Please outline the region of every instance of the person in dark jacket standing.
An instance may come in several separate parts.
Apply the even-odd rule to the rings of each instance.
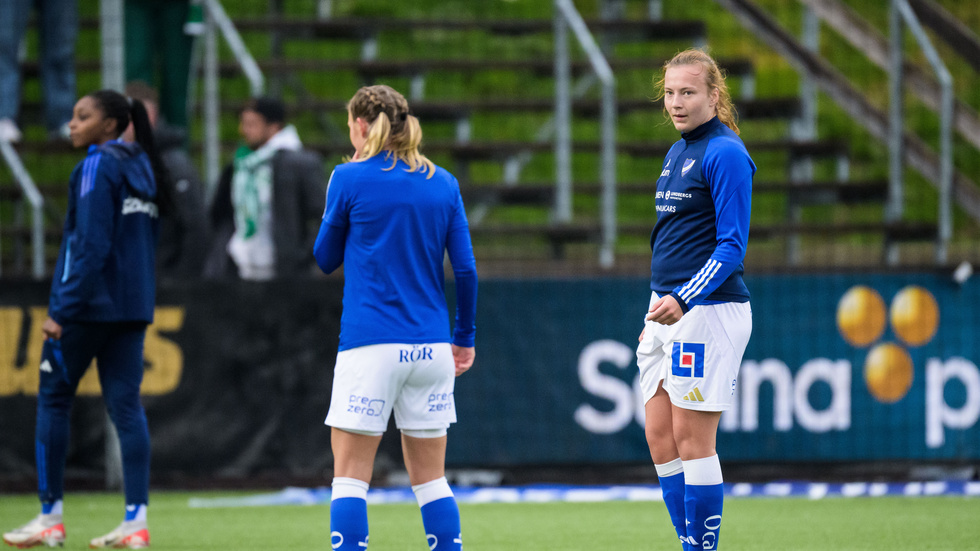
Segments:
[[[42,327],[46,338],[42,353],[36,427],[36,454],[41,514],[24,526],[2,535],[6,543],[20,548],[62,545],[66,536],[62,521],[64,473],[69,437],[69,417],[78,384],[93,359],[97,360],[99,379],[107,409],[120,437],[126,506],[124,521],[107,535],[90,541],[91,548],[142,548],[150,545],[146,521],[150,454],[150,442],[146,416],[139,397],[143,371],[143,346],[146,327],[153,319],[155,296],[155,253],[160,205],[168,204],[166,186],[157,187],[160,163],[156,159],[150,127],[143,105],[108,89],[83,96],[75,105],[69,133],[74,146],[87,148],[87,157],[77,165],[70,177],[69,204],[60,252],[53,276],[48,315]],[[136,144],[118,140],[132,119],[135,127]]]
[[[294,126],[285,124],[285,108],[279,100],[268,98],[255,98],[247,102],[241,113],[239,131],[245,143],[236,153],[234,161],[222,173],[210,209],[212,241],[205,264],[205,276],[211,278],[238,275],[241,279],[260,280],[314,273],[313,259],[310,253],[316,233],[316,225],[322,212],[317,205],[321,204],[326,188],[322,159],[316,153],[304,150]]]
[[[161,161],[169,178],[166,182],[172,191],[172,209],[160,215],[160,237],[157,252],[157,271],[159,278],[195,279],[201,276],[208,244],[208,225],[203,186],[200,176],[185,148],[186,132],[181,128],[173,125],[161,114],[159,95],[155,89],[141,81],[134,81],[126,85],[126,96],[139,100],[144,104],[153,133],[155,145]],[[134,141],[131,125],[124,136],[127,141]]]

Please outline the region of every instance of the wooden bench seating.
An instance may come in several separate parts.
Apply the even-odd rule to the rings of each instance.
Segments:
[[[511,113],[530,112],[550,112],[554,110],[554,101],[550,98],[489,98],[478,100],[460,101],[438,100],[418,100],[410,101],[412,112],[423,121],[455,121],[478,112]],[[798,98],[783,97],[777,98],[739,99],[734,102],[741,119],[772,119],[793,118],[800,114],[800,102]],[[341,112],[345,109],[345,102],[338,100],[299,101],[287,106],[290,112],[318,111]],[[648,98],[619,98],[617,102],[617,111],[620,115],[639,110],[658,111],[662,109],[662,101],[653,101]],[[595,99],[577,99],[572,102],[572,108],[575,115],[598,117],[600,108],[599,101]],[[223,105],[226,110],[237,110],[239,106]]]
[[[828,204],[855,204],[873,202],[883,202],[887,199],[888,185],[886,181],[875,180],[863,182],[754,182],[753,187],[753,195],[769,193],[785,194],[792,204],[800,206]],[[496,204],[511,205],[522,204],[526,205],[547,204],[554,200],[556,185],[552,183],[520,183],[515,185],[462,183],[461,188],[465,202],[492,202]],[[616,188],[618,196],[641,195],[649,196],[652,205],[655,188],[655,178],[647,183],[618,183]],[[573,183],[573,192],[598,196],[602,190],[601,184],[594,182]]]
[[[435,71],[470,73],[484,71],[524,71],[543,76],[551,76],[554,72],[554,62],[546,58],[519,60],[491,59],[414,59],[392,60],[362,60],[354,58],[338,59],[303,59],[283,58],[256,60],[260,68],[266,74],[285,74],[307,72],[351,71],[359,74],[366,79],[394,76],[413,76]],[[660,69],[666,60],[653,58],[649,59],[631,59],[611,58],[609,63],[614,72],[637,71],[649,71],[651,75]],[[731,76],[742,77],[755,75],[752,62],[744,58],[718,59],[720,67]],[[232,77],[241,74],[241,68],[233,61],[222,61],[219,66],[220,77]],[[20,65],[24,78],[38,78],[40,71],[39,61],[29,60]],[[76,64],[76,73],[98,72],[101,68],[100,62],[93,60],[78,60]],[[572,61],[571,66],[572,75],[576,76],[591,72],[591,65],[586,61]]]
[[[880,235],[888,242],[934,241],[938,234],[937,226],[931,223],[911,222],[901,222],[895,223],[877,222],[871,223],[831,224],[813,223],[787,223],[767,225],[753,225],[750,229],[749,240],[766,240],[784,238],[791,235],[807,235],[825,237],[837,237],[866,234]],[[601,226],[597,223],[577,222],[565,224],[529,224],[483,225],[471,227],[471,233],[474,238],[507,236],[511,237],[542,238],[549,242],[559,255],[562,246],[575,243],[597,243],[601,238]],[[648,224],[636,224],[620,225],[617,229],[618,234],[622,236],[645,237],[649,236],[654,224],[653,220]]]
[[[485,141],[461,143],[455,140],[434,140],[423,143],[423,152],[448,154],[458,161],[488,161],[506,159],[522,152],[552,153],[554,145],[550,142],[501,141]],[[805,140],[801,141],[769,141],[749,142],[746,147],[752,152],[786,152],[797,158],[831,158],[847,154],[848,145],[840,141],[824,140]],[[617,145],[617,152],[639,158],[664,157],[673,142],[650,142],[646,143],[621,143]],[[334,143],[305,141],[305,147],[318,152],[331,162],[338,156],[349,154],[351,147],[349,143],[339,142]],[[15,146],[20,153],[63,153],[72,150],[68,143],[25,142]],[[581,153],[598,153],[602,147],[599,141],[577,141],[572,144],[573,151]],[[224,140],[221,148],[229,154],[238,147],[238,141]],[[190,148],[200,148],[200,143],[192,143]]]
[[[308,18],[282,17],[264,17],[260,18],[236,18],[235,25],[242,32],[280,32],[291,38],[316,39],[361,39],[368,38],[380,32],[407,32],[429,30],[474,32],[481,31],[494,35],[513,36],[547,33],[553,32],[554,24],[551,19],[515,19],[511,20],[493,19],[402,19],[343,17],[319,20]],[[586,24],[593,33],[614,33],[619,39],[648,40],[700,40],[705,36],[706,28],[704,21],[689,20],[665,21],[587,19]]]

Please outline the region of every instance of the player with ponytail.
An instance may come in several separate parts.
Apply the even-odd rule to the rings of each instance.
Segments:
[[[167,203],[167,194],[158,184],[161,172],[143,105],[111,90],[100,90],[78,99],[69,125],[71,144],[88,152],[70,176],[68,208],[60,251],[53,278],[47,318],[41,326],[45,337],[40,368],[36,432],[36,453],[41,514],[27,524],[3,535],[4,542],[20,548],[42,545],[55,546],[65,542],[65,529],[62,519],[65,462],[68,450],[70,412],[79,382],[94,358],[97,362],[99,380],[107,410],[120,438],[126,510],[123,522],[107,535],[90,541],[90,548],[142,548],[150,545],[146,519],[148,500],[150,440],[146,417],[139,396],[144,369],[143,346],[146,327],[153,319],[155,296],[155,254],[160,206]],[[135,125],[137,144],[119,140],[131,120]]]
[[[349,118],[354,127],[350,132],[364,133],[364,144],[355,154],[354,161],[365,161],[383,152],[393,162],[388,169],[394,168],[399,160],[404,162],[410,171],[423,171],[428,179],[435,175],[435,165],[419,151],[422,138],[422,131],[418,119],[410,113],[407,102],[401,94],[387,86],[380,85],[361,88],[350,101],[348,105]]]
[[[693,49],[679,53],[666,63],[655,84],[666,113],[682,136],[667,153],[658,182],[655,201],[657,220],[651,235],[651,295],[637,351],[641,387],[645,403],[645,433],[670,517],[684,550],[717,549],[722,518],[723,479],[715,442],[722,410],[731,408],[739,366],[751,333],[752,322],[749,292],[741,278],[749,228],[752,179],[757,169],[739,136],[731,99],[723,76],[714,60],[704,51]]]
[[[333,550],[358,551],[368,546],[368,525],[366,501],[376,450],[393,411],[401,433],[406,466],[419,505],[429,550],[458,551],[462,546],[459,511],[444,470],[448,426],[455,421],[454,378],[469,369],[474,360],[477,277],[465,211],[456,178],[418,152],[423,134],[404,97],[387,85],[361,87],[347,105],[350,137],[355,152],[350,161],[337,167],[330,178],[322,224],[313,250],[318,264],[326,274],[343,265],[345,281],[339,350],[335,366],[331,402],[325,424],[330,425],[334,467],[331,509],[331,543]],[[456,282],[456,314],[454,331],[450,333],[448,308],[445,300],[443,259],[447,251]]]

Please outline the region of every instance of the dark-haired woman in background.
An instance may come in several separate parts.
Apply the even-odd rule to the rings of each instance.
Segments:
[[[145,331],[153,316],[155,297],[155,254],[160,206],[168,204],[166,189],[157,185],[160,170],[144,105],[108,89],[83,96],[76,104],[69,125],[72,145],[87,148],[87,157],[77,165],[70,177],[69,204],[59,256],[54,272],[47,319],[41,326],[46,338],[42,353],[36,429],[36,456],[41,514],[24,526],[2,535],[6,543],[20,548],[63,545],[66,533],[62,522],[64,474],[69,436],[69,415],[78,384],[93,359],[97,359],[98,375],[106,407],[120,437],[126,506],[124,520],[114,531],[90,541],[91,548],[144,548],[150,544],[146,521],[150,454],[149,432],[139,393],[143,374],[143,347]],[[136,143],[118,140],[132,120],[135,129]]]

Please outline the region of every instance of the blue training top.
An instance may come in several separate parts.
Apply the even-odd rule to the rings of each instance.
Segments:
[[[651,235],[652,260],[651,265],[651,289],[661,295],[672,294],[685,312],[699,303],[744,302],[749,301],[749,292],[742,279],[744,258],[749,230],[752,180],[756,167],[740,138],[715,117],[690,132],[682,134],[682,139],[673,144],[666,157],[657,186],[656,199],[657,221]]]
[[[323,219],[314,247],[317,264],[327,274],[343,264],[345,280],[339,351],[373,344],[450,342],[465,347],[474,347],[477,277],[467,221],[457,179],[439,166],[430,180],[424,172],[408,172],[408,166],[400,160],[391,170],[392,160],[384,152],[364,161],[347,163],[336,167],[329,181]],[[443,259],[447,249],[456,281],[456,322],[451,341],[444,285]]]
[[[137,144],[113,140],[100,146],[90,146],[86,158],[75,167],[70,178],[69,201],[60,251],[53,278],[49,303],[49,316],[63,326],[67,322],[85,322],[152,321],[155,301],[155,254],[158,232],[157,188],[148,156]]]

